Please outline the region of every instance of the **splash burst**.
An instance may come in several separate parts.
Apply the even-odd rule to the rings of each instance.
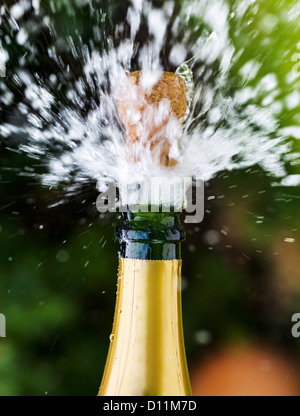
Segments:
[[[48,171],[40,176],[44,185],[55,186],[64,183],[69,193],[76,192],[77,187],[85,183],[107,177],[113,178],[122,189],[123,178],[161,176],[196,176],[207,181],[219,172],[259,164],[269,173],[281,179],[283,184],[289,183],[286,166],[299,163],[299,154],[295,149],[293,137],[297,137],[298,127],[282,123],[287,106],[292,111],[300,106],[299,80],[292,67],[286,70],[284,86],[274,64],[270,71],[262,54],[275,40],[276,15],[263,13],[264,19],[260,19],[260,2],[253,0],[230,2],[223,0],[193,0],[158,2],[133,0],[124,13],[125,20],[116,24],[102,11],[98,1],[77,1],[73,7],[66,1],[51,1],[51,10],[46,10],[39,0],[29,1],[22,0],[10,8],[1,6],[1,30],[4,35],[0,50],[8,69],[8,77],[1,80],[1,115],[0,138],[12,150],[23,152],[38,160]],[[163,71],[176,71],[187,80],[189,95],[189,110],[183,127],[170,118],[166,127],[166,139],[170,144],[170,154],[176,157],[177,164],[168,169],[160,164],[159,151],[156,158],[151,155],[151,148],[136,142],[134,151],[139,157],[133,162],[126,146],[124,126],[118,110],[117,101],[129,73],[137,69],[144,70],[143,86],[151,89]],[[79,32],[72,35],[58,36],[53,22],[62,7],[71,15],[82,10],[88,10],[92,26],[90,40],[85,42]],[[42,46],[45,59],[52,70],[48,78],[39,72],[38,61],[41,55],[39,36],[47,32],[47,40]],[[287,9],[284,19],[296,27],[297,2]],[[15,73],[9,73],[13,44],[20,51]],[[157,117],[162,117],[166,109],[163,105]],[[253,55],[248,59],[247,47],[251,49]],[[245,36],[245,29],[250,27],[249,36]],[[189,75],[193,65],[193,81]],[[30,15],[30,19],[25,20],[24,15]],[[292,43],[286,53],[293,49]],[[257,52],[252,48],[257,43]]]

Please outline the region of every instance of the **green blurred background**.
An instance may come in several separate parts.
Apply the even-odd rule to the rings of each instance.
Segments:
[[[65,204],[49,208],[63,196],[65,189],[53,190],[44,187],[35,179],[20,174],[36,167],[37,162],[7,149],[10,144],[3,140],[1,144],[0,217],[0,312],[6,315],[8,337],[0,339],[0,395],[97,395],[108,349],[115,302],[118,259],[118,244],[114,237],[114,228],[120,219],[110,215],[99,217],[94,205],[97,195],[94,183],[85,187]],[[291,316],[300,311],[300,246],[299,186],[281,187],[257,165],[250,169],[222,173],[206,184],[205,220],[199,226],[187,225],[187,240],[183,247],[183,315],[187,356],[193,382],[197,391],[197,374],[223,351],[240,345],[261,350],[265,361],[271,365],[263,370],[272,374],[273,352],[280,354],[282,361],[290,360],[292,369],[300,375],[300,340],[291,336]],[[260,9],[252,20],[251,9],[242,21],[231,20],[231,38],[237,49],[243,52],[232,68],[232,85],[228,85],[228,94],[235,90],[235,80],[242,65],[255,57],[263,66],[257,77],[270,73],[277,73],[283,95],[276,98],[283,106],[278,116],[281,127],[300,124],[299,105],[290,109],[285,98],[299,87],[299,80],[288,84],[287,75],[295,64],[291,58],[300,48],[300,26],[287,18],[294,1],[259,1]],[[92,36],[92,25],[88,1],[68,2],[54,0],[40,2],[45,15],[49,15],[57,37],[81,36],[85,44]],[[37,23],[41,20],[30,7],[20,21],[24,27],[35,27],[29,38],[41,53],[28,63],[28,68],[39,73],[44,78],[58,68],[49,67],[48,57],[43,51],[52,40],[46,29],[39,31]],[[93,2],[108,15],[103,32],[112,33],[112,28],[126,16],[128,2],[121,0]],[[6,83],[11,83],[12,74],[26,48],[13,41],[7,46],[10,51]],[[13,104],[0,108],[0,122],[11,120],[19,96],[15,90],[16,98]],[[13,40],[15,35],[2,19],[0,34],[3,45],[7,34]],[[80,70],[67,54],[63,57],[70,63],[73,74]],[[300,166],[287,166],[289,174],[300,174]],[[239,2],[228,1],[232,10],[236,10]],[[294,138],[294,150],[299,152],[299,140]],[[257,78],[243,82],[255,85]],[[261,103],[263,97],[255,97],[254,102]],[[4,1],[7,8],[16,2]],[[152,1],[157,7],[162,2]],[[244,30],[236,32],[237,25]]]

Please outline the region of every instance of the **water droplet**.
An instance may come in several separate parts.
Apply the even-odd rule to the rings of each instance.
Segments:
[[[113,342],[115,337],[115,336],[116,335],[112,334],[109,336],[110,342]]]
[[[295,242],[295,238],[285,238],[285,240],[284,241],[288,243],[294,243]]]
[[[58,251],[58,252],[56,256],[57,261],[60,263],[66,263],[69,259],[69,252],[65,250],[62,250]]]
[[[211,246],[217,245],[221,240],[221,236],[219,232],[215,230],[208,230],[208,231],[204,233],[203,238],[206,243]]]
[[[262,360],[259,365],[260,369],[264,372],[267,373],[271,371],[273,366],[272,362],[270,360],[264,359],[266,360]]]
[[[198,344],[202,345],[206,345],[212,342],[212,336],[210,332],[206,330],[200,330],[195,333],[195,339]]]
[[[189,244],[188,246],[188,250],[193,253],[195,253],[197,250],[196,246],[192,244]]]

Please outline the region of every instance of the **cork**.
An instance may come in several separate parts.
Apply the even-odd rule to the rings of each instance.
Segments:
[[[187,96],[185,80],[179,75],[169,72],[162,72],[159,80],[153,86],[150,90],[144,88],[141,81],[142,71],[136,71],[128,75],[128,78],[121,92],[117,105],[126,129],[126,143],[131,146],[138,141],[144,140],[138,133],[141,125],[147,129],[147,141],[150,141],[150,149],[154,151],[159,145],[159,157],[161,165],[171,167],[177,164],[176,160],[169,157],[170,144],[166,136],[166,128],[169,118],[172,116],[181,121],[185,115],[187,110]],[[163,100],[168,100],[169,106],[169,112],[158,122],[155,116],[155,112]],[[133,113],[138,115],[138,120],[133,122],[129,115]],[[154,111],[149,113],[149,105]]]

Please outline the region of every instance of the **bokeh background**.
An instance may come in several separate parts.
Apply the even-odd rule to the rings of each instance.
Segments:
[[[205,220],[198,226],[186,224],[187,240],[183,247],[183,319],[188,362],[195,394],[215,395],[250,394],[298,395],[300,391],[300,339],[292,336],[292,315],[300,312],[300,199],[299,186],[283,186],[257,166],[250,169],[223,172],[206,184]],[[97,395],[108,349],[115,302],[119,245],[114,236],[114,228],[121,219],[110,214],[100,217],[95,208],[97,193],[94,183],[85,186],[64,204],[56,205],[67,189],[48,189],[29,173],[44,169],[36,161],[16,152],[8,140],[1,139],[0,165],[0,312],[5,314],[7,321],[7,338],[0,338],[0,395]],[[262,60],[265,73],[276,72],[285,94],[281,101],[282,111],[279,115],[280,126],[300,125],[300,93],[287,82],[287,75],[296,63],[291,57],[300,50],[300,26],[288,20],[288,13],[297,2],[260,0],[260,12],[251,23],[246,15],[242,35],[235,36],[234,18],[231,22],[232,39],[236,47],[244,50],[237,70],[254,56]],[[59,69],[49,65],[46,49],[55,38],[80,35],[85,44],[93,37],[89,2],[52,0],[39,2],[44,14],[51,17],[52,29],[47,24],[41,25],[32,5],[17,22],[30,33],[26,44],[20,45],[12,28],[1,15],[0,38],[10,53],[5,82],[16,92],[14,101],[0,107],[0,122],[13,121],[15,108],[23,94],[11,80],[28,44],[34,44],[38,52],[27,64],[29,71],[39,73],[43,79]],[[115,24],[124,20],[129,2],[122,0],[92,2],[108,14],[103,32],[111,33]],[[80,66],[67,51],[62,51],[62,59],[71,66],[70,77],[80,73]],[[300,174],[300,166],[296,164],[287,167],[289,174]],[[295,106],[285,99],[287,90],[294,95]],[[239,2],[227,1],[234,12]],[[16,2],[4,0],[3,4],[9,8]],[[294,138],[295,152],[299,150],[299,140]],[[157,7],[162,2],[152,1]],[[233,82],[228,92],[236,87]],[[15,124],[23,123],[16,117]],[[58,90],[58,99],[64,99]]]

